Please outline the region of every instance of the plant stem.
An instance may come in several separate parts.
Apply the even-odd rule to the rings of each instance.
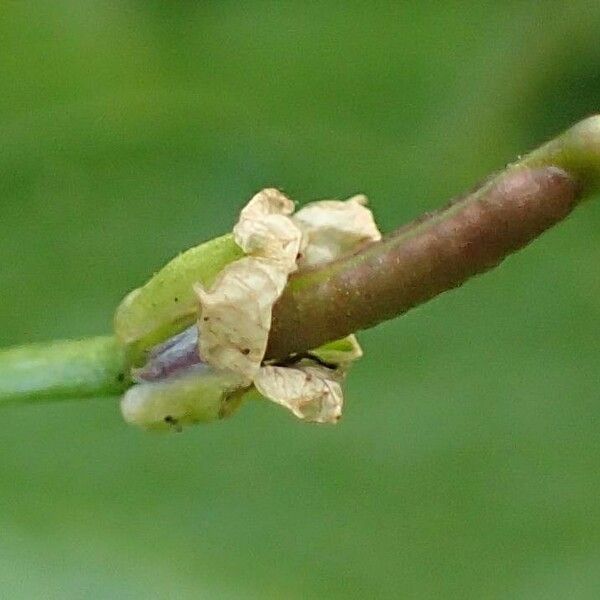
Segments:
[[[600,190],[600,115],[583,121],[506,169],[476,190],[439,211],[425,216],[398,230],[385,238],[331,264],[295,274],[275,307],[267,358],[277,358],[304,351],[402,314],[411,308],[463,283],[472,276],[490,269],[567,216],[579,201]],[[0,352],[0,404],[118,395],[129,386],[129,357],[113,336],[86,340],[25,346]]]
[[[130,383],[126,370],[128,362],[125,351],[113,336],[88,338],[80,341],[60,341],[12,348],[0,352],[0,405],[29,402],[64,400],[118,395],[126,389]]]

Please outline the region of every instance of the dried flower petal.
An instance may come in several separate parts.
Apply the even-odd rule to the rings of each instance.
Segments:
[[[244,375],[250,382],[258,369],[265,353],[271,322],[272,307],[283,291],[289,274],[296,269],[296,259],[302,239],[302,234],[288,216],[293,210],[293,202],[276,190],[268,189],[256,194],[242,211],[238,222],[234,228],[235,241],[249,256],[232,263],[221,272],[209,291],[199,285],[195,287],[201,305],[199,322],[200,336],[199,346],[202,359],[217,369],[226,369]]]
[[[273,305],[282,292],[287,281],[287,272],[267,261],[259,258],[244,258],[227,267],[219,277],[212,289],[208,292],[198,285],[195,289],[201,304],[199,324],[200,334],[199,346],[202,359],[218,369],[227,369],[242,374],[251,381],[259,367],[265,353],[271,322],[271,314]]]
[[[312,266],[332,261],[354,248],[361,243],[380,240],[381,236],[370,210],[366,208],[367,198],[363,195],[357,195],[345,201],[327,200],[312,202],[297,212],[293,217],[293,221],[303,232],[306,244],[299,266]]]
[[[233,230],[235,241],[244,251],[248,255],[265,258],[269,260],[278,262],[289,273],[296,270],[296,260],[302,240],[302,234],[289,217],[294,209],[294,203],[282,193],[275,189],[265,189],[254,196],[241,212],[239,219]]]
[[[254,380],[254,385],[259,392],[270,400],[287,408],[297,417],[310,422],[325,423],[336,423],[341,416],[343,404],[343,395],[340,383],[344,373],[308,361],[304,361],[293,367],[266,366],[260,369]]]

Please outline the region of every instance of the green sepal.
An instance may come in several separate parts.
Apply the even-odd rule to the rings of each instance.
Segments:
[[[146,284],[127,295],[116,310],[114,321],[115,333],[120,341],[131,348],[134,356],[167,339],[194,323],[198,310],[198,301],[193,289],[194,284],[199,283],[206,287],[211,285],[220,271],[228,264],[242,257],[243,252],[235,242],[232,235],[228,234],[199,245],[181,254],[172,260],[150,279]]]
[[[126,421],[145,429],[158,431],[165,430],[180,430],[183,426],[200,423],[207,423],[230,416],[239,408],[244,394],[248,389],[247,383],[235,374],[214,372],[209,367],[201,367],[187,371],[182,375],[157,382],[141,383],[130,388],[123,398],[121,404],[121,410]]]
[[[363,356],[363,352],[354,335],[350,335],[344,338],[327,343],[312,351],[310,353],[325,362],[336,365],[341,364],[347,364]]]

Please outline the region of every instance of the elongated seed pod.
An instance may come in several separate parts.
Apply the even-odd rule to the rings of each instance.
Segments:
[[[275,307],[267,357],[274,358],[305,350],[397,316],[439,294],[460,285],[473,276],[493,268],[508,255],[526,245],[547,229],[567,216],[578,202],[579,187],[566,171],[556,167],[531,168],[519,166],[510,169],[471,194],[452,203],[447,207],[405,226],[382,241],[341,259],[329,267],[295,275]]]

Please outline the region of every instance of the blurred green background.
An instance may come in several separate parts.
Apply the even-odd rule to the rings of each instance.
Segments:
[[[600,203],[591,203],[501,268],[401,318],[360,335],[367,354],[350,376],[345,417],[337,427],[304,426],[273,405],[252,402],[230,421],[169,436],[150,435],[126,426],[111,399],[4,409],[0,456],[0,596],[4,598],[518,598],[597,598],[600,594],[600,403],[598,355],[600,324]],[[0,345],[105,333],[119,298],[182,249],[229,229],[243,203],[261,187],[278,186],[298,201],[366,193],[383,229],[390,229],[437,205],[600,107],[600,5],[597,1],[545,2],[300,2],[84,1],[22,2],[6,0],[0,10]]]

